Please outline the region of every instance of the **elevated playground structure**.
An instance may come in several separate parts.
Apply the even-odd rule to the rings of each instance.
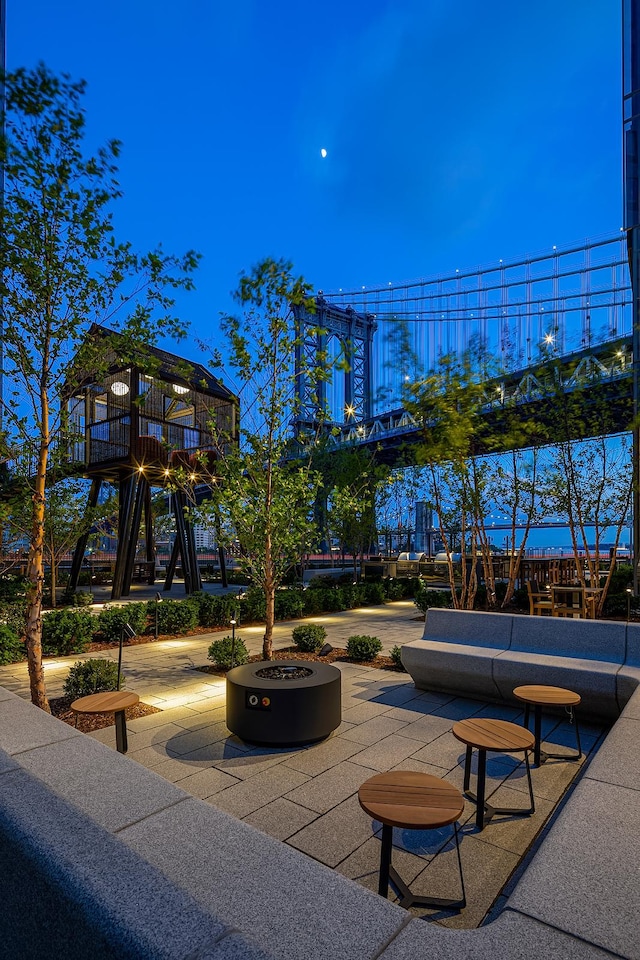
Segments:
[[[168,491],[177,534],[167,569],[165,589],[169,589],[179,560],[188,594],[201,587],[193,529],[186,508],[188,499],[207,494],[200,473],[210,482],[214,475],[220,436],[236,438],[238,421],[238,399],[203,366],[152,346],[134,356],[123,357],[116,334],[94,324],[88,337],[105,340],[106,349],[101,356],[100,373],[90,367],[76,372],[73,389],[67,388],[68,435],[71,439],[66,450],[66,471],[91,479],[88,506],[96,506],[104,481],[114,485],[118,494],[118,538],[111,599],[129,596],[140,537],[142,533],[149,583],[155,580],[155,551],[151,506],[151,488],[163,488]],[[89,533],[79,538],[72,561],[69,590],[76,590]]]

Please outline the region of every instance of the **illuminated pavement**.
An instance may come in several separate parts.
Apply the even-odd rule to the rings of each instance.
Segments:
[[[122,663],[127,687],[163,712],[128,722],[129,757],[193,794],[291,845],[370,888],[376,889],[380,850],[379,827],[362,811],[356,798],[359,785],[374,773],[394,769],[412,769],[446,778],[462,788],[464,749],[449,731],[454,720],[481,714],[521,722],[519,707],[493,705],[465,698],[417,690],[405,674],[349,663],[337,664],[342,673],[343,723],[325,742],[302,748],[258,748],[242,742],[225,728],[225,679],[196,670],[205,664],[209,642],[225,634],[218,633],[125,647]],[[475,927],[491,909],[500,909],[524,856],[582,764],[551,761],[533,772],[536,812],[532,817],[496,818],[479,835],[474,823],[475,807],[468,801],[465,806],[461,846],[469,906],[460,915],[414,908],[414,912],[449,926]],[[395,831],[394,864],[418,893],[456,894],[457,872],[449,827],[438,831]],[[422,623],[412,601],[309,618],[326,626],[328,642],[341,647],[353,632],[379,636],[385,649],[421,637]],[[527,786],[520,756],[489,755],[488,794],[497,789],[499,805],[522,807]],[[70,665],[83,656],[48,660],[45,669],[49,696],[59,696]],[[25,697],[29,697],[25,664],[0,667],[0,684]],[[561,749],[573,745],[573,729],[551,717],[543,726],[543,735]],[[261,651],[262,626],[238,629],[251,652]],[[593,752],[602,732],[599,727],[581,724],[583,748]],[[292,623],[277,624],[275,649],[291,644]],[[113,726],[91,735],[112,748],[116,746]],[[117,657],[117,651],[103,651],[98,656]]]

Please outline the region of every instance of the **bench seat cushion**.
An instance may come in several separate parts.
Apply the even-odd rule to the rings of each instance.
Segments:
[[[616,679],[619,666],[611,662],[510,650],[499,654],[492,662],[494,680],[501,696],[507,700],[513,700],[512,692],[515,687],[522,684],[539,684],[563,687],[578,693],[581,697],[580,716],[587,720],[590,714],[600,718],[613,719],[619,715],[616,697]]]
[[[459,644],[467,642],[475,646],[499,649],[508,649],[510,645],[512,616],[506,614],[436,608],[429,608],[426,613],[423,640],[434,640]]]
[[[513,620],[510,650],[538,654],[547,654],[559,657],[577,657],[583,660],[591,660],[609,662],[619,666],[625,661],[626,643],[626,626],[625,622],[513,615]]]
[[[441,642],[434,640],[417,640],[403,645],[401,655],[403,664],[418,688],[428,690],[439,690],[458,694],[462,692],[474,696],[491,699],[498,699],[500,695],[492,676],[492,661],[501,651],[464,643]]]

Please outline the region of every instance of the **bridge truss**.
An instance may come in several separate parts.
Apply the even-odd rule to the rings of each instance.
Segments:
[[[347,372],[326,385],[305,384],[302,411],[297,426],[307,428],[321,420],[320,411],[328,409],[337,441],[377,442],[395,437],[402,442],[419,428],[402,408],[403,387],[424,377],[445,354],[458,354],[477,346],[478,374],[482,378],[481,358],[490,356],[503,374],[500,383],[490,382],[489,405],[515,396],[521,403],[544,396],[545,388],[534,371],[551,358],[574,359],[565,389],[571,389],[575,380],[628,381],[631,371],[632,300],[626,234],[618,234],[521,258],[403,283],[318,294],[315,315],[298,317],[308,361],[317,349],[327,349],[330,355],[342,354]]]

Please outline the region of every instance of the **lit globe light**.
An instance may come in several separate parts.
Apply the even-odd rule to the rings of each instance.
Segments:
[[[327,151],[325,148],[321,148],[320,153],[322,158],[326,158],[327,156]]]
[[[554,338],[552,334],[548,333],[544,336],[544,342],[548,344],[552,344],[554,342]]]

